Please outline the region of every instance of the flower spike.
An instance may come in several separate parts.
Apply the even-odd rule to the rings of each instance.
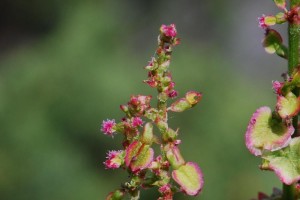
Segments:
[[[203,176],[202,172],[197,164],[193,162],[186,162],[179,148],[181,141],[178,137],[179,133],[178,129],[173,129],[169,127],[168,120],[168,111],[180,112],[193,107],[201,101],[202,95],[200,92],[192,91],[187,92],[183,98],[176,100],[168,107],[168,101],[177,97],[178,95],[170,70],[171,57],[174,46],[178,45],[181,41],[177,37],[177,32],[175,24],[161,25],[156,54],[151,60],[145,68],[147,71],[147,79],[143,82],[158,91],[156,107],[152,107],[152,96],[148,95],[132,95],[128,103],[120,106],[125,115],[118,124],[113,120],[104,120],[101,127],[101,131],[106,135],[113,136],[115,132],[122,133],[124,138],[122,144],[124,150],[114,151],[109,151],[107,155],[107,159],[104,163],[106,169],[115,169],[120,168],[125,169],[129,174],[129,181],[122,184],[122,188],[108,194],[105,200],[120,200],[127,196],[136,200],[140,198],[140,190],[144,188],[157,187],[160,195],[159,200],[172,200],[175,193],[180,192],[193,196],[199,194],[203,187]],[[160,151],[155,152],[154,149],[160,149]],[[152,147],[158,144],[159,148]],[[159,136],[154,132],[160,132]]]

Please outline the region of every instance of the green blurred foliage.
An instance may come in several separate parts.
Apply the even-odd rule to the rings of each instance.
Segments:
[[[0,62],[0,134],[0,191],[1,199],[12,200],[104,199],[107,193],[119,187],[120,183],[126,180],[126,172],[119,170],[105,170],[102,164],[108,150],[120,148],[121,136],[110,139],[99,132],[101,121],[107,118],[121,119],[122,114],[118,107],[121,104],[126,103],[132,94],[152,94],[154,98],[156,93],[141,82],[146,78],[146,73],[143,69],[155,48],[158,26],[151,34],[151,40],[139,45],[150,44],[146,53],[128,44],[132,39],[132,32],[115,13],[121,10],[113,3],[97,3],[90,1],[83,3],[75,2],[73,6],[63,8],[62,20],[57,23],[55,31],[30,45],[24,45],[3,56]],[[182,44],[176,47],[171,65],[174,79],[180,95],[191,89],[203,92],[203,99],[195,108],[185,112],[170,114],[170,123],[173,128],[180,128],[180,137],[183,142],[180,146],[187,161],[197,161],[204,172],[205,184],[203,192],[197,198],[180,195],[174,199],[202,199],[206,200],[219,199],[237,200],[254,198],[258,191],[270,192],[273,186],[281,186],[274,174],[267,172],[262,172],[258,169],[259,159],[249,154],[244,144],[244,135],[249,119],[257,107],[264,105],[274,105],[274,96],[271,91],[271,83],[263,87],[252,77],[245,77],[233,71],[231,60],[226,58],[213,46],[196,46],[183,38]],[[152,199],[158,194],[153,190],[142,192],[142,199]],[[184,31],[178,27],[180,35]]]

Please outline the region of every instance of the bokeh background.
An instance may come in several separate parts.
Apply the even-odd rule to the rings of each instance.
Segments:
[[[274,107],[276,98],[271,89],[271,80],[280,80],[281,73],[287,70],[285,61],[273,55],[267,55],[261,47],[263,32],[257,25],[257,17],[263,14],[274,14],[278,11],[272,1],[208,0],[167,0],[163,1],[131,0],[118,1],[76,0],[13,0],[0,0],[0,200],[51,200],[70,199],[74,200],[93,199],[104,200],[107,193],[119,187],[120,183],[126,180],[126,173],[121,170],[105,170],[102,163],[105,159],[107,150],[120,149],[121,136],[112,139],[100,133],[100,126],[103,119],[120,119],[123,115],[118,106],[127,102],[131,94],[152,94],[155,98],[155,92],[142,83],[146,76],[146,72],[143,68],[154,54],[158,30],[161,24],[175,23],[182,42],[174,51],[171,67],[178,91],[182,96],[190,89],[203,92],[203,100],[195,108],[183,113],[171,114],[170,126],[180,128],[181,147],[185,160],[198,162],[205,175],[205,185],[203,191],[198,197],[176,196],[177,200],[193,199],[212,200],[220,199],[231,200],[246,200],[255,197],[258,191],[270,192],[274,186],[281,187],[280,182],[272,172],[261,172],[258,168],[260,160],[249,153],[244,144],[244,134],[251,115],[259,107],[265,105]],[[142,193],[142,200],[151,200],[157,197],[155,190],[147,190]]]

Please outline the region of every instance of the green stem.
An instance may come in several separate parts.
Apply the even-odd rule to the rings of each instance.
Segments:
[[[289,24],[288,31],[289,43],[288,60],[288,71],[290,76],[292,72],[293,72],[294,68],[298,66],[299,62],[299,25],[295,24]]]
[[[295,200],[295,189],[294,191],[295,186],[294,184],[290,185],[283,184],[283,195],[282,200]]]
[[[134,195],[133,193],[130,199],[131,200],[139,200],[140,198],[140,191],[138,190],[137,189],[134,193]]]
[[[288,43],[289,47],[288,56],[288,71],[290,76],[292,72],[293,72],[294,68],[298,66],[299,62],[299,41],[300,25],[292,22],[289,22],[288,31]],[[291,10],[296,6],[300,5],[300,0],[290,0],[290,10]]]
[[[300,30],[300,26],[291,22],[290,21],[288,28],[288,43],[289,47],[288,56],[288,71],[289,75],[291,75],[295,68],[298,66],[299,62],[299,42]],[[289,185],[283,184],[283,195],[282,200],[295,200],[295,184]],[[291,0],[290,2],[290,6],[291,10],[294,6],[300,5],[300,0]],[[295,132],[297,132],[298,122],[298,116],[293,117],[293,125],[295,129]],[[299,90],[295,90],[297,91],[292,91],[296,94],[295,95],[299,96]]]

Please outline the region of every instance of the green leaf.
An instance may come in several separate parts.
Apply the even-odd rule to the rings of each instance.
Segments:
[[[141,148],[142,143],[138,141],[134,141],[126,148],[125,159],[125,163],[127,167],[128,167],[133,159],[137,154],[139,150],[140,146]]]
[[[198,92],[194,91],[190,91],[186,93],[185,97],[188,102],[192,105],[194,105],[198,103],[202,98],[202,94]]]
[[[263,47],[264,47],[266,52],[270,54],[274,54],[275,53],[281,57],[286,58],[287,58],[288,51],[286,47],[282,44],[282,38],[280,34],[276,31],[273,29],[267,29],[264,40],[262,42]]]
[[[173,171],[172,174],[172,178],[180,185],[182,190],[187,194],[193,196],[197,195],[201,190],[203,186],[204,181],[203,179],[203,175],[201,170],[197,164],[192,162],[187,162],[187,163],[183,165],[179,168],[178,169]]]
[[[291,139],[291,135],[294,133],[294,129],[292,125],[288,125],[284,122],[283,122],[281,118],[273,116],[271,109],[268,107],[261,107],[253,114],[248,125],[245,137],[247,147],[251,153],[257,156],[262,154],[263,150],[274,151],[286,147]]]
[[[284,0],[273,0],[277,7],[279,7],[281,9],[285,10],[286,8],[286,1]]]
[[[166,153],[166,156],[168,160],[169,161],[171,166],[175,169],[176,169],[182,166],[185,162],[183,157],[182,156],[178,147],[174,145],[166,145],[164,149]]]
[[[182,98],[178,100],[171,104],[172,105],[168,108],[172,111],[175,112],[182,112],[192,107],[192,105],[188,102],[186,98]]]
[[[266,159],[269,163],[269,169],[273,170],[282,182],[288,185],[292,184],[300,180],[300,138],[298,137],[292,139],[289,146],[281,150],[273,152],[267,152],[263,154],[262,158]]]
[[[146,168],[150,165],[153,160],[154,154],[154,150],[148,145],[142,145],[137,155],[134,160],[133,159],[130,165],[131,170],[134,172],[142,170]]]
[[[151,145],[153,140],[153,125],[149,122],[145,124],[143,133],[142,133],[141,137],[141,141],[142,143]]]
[[[285,95],[286,96],[280,96],[282,95],[277,96],[277,101],[276,108],[281,118],[286,119],[286,118],[290,118],[296,115],[297,115],[300,110],[300,97],[298,97],[291,92],[290,92]]]

